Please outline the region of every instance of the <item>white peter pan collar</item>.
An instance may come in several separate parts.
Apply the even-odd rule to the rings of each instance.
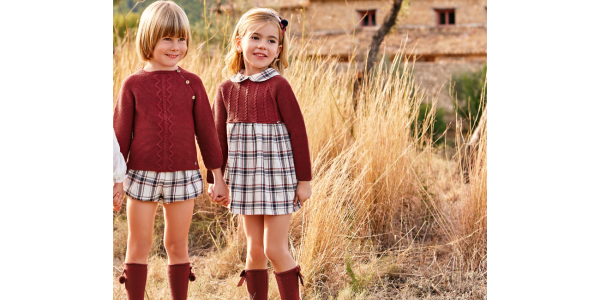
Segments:
[[[260,73],[249,76],[247,76],[243,74],[245,70],[244,69],[240,70],[237,74],[234,75],[229,79],[233,82],[241,82],[247,79],[254,82],[262,82],[267,80],[273,77],[280,75],[276,70],[272,68],[269,68],[264,71],[260,72]]]

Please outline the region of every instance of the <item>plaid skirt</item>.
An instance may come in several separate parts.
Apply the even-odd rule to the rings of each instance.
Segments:
[[[227,123],[228,160],[224,175],[224,179],[230,190],[231,201],[228,207],[231,213],[245,215],[281,215],[290,214],[301,209],[300,204],[294,205],[293,201],[296,192],[297,182],[290,138],[285,125],[281,123],[273,124],[249,123]]]
[[[157,202],[166,204],[195,198],[199,196],[203,193],[203,181],[199,170],[189,170],[170,172],[160,172],[137,170],[128,170],[127,177],[123,184],[124,191],[127,196],[135,200]]]

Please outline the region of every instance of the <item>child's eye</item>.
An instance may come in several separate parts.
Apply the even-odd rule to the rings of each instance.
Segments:
[[[276,43],[276,41],[272,39],[268,41],[271,43]]]
[[[180,38],[179,41],[185,41],[187,39],[183,38]]]
[[[260,39],[256,36],[254,36],[252,37],[250,38],[256,40]]]
[[[168,38],[164,38],[165,41],[170,41],[172,39]]]

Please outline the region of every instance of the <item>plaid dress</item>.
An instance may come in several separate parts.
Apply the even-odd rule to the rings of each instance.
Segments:
[[[300,203],[294,205],[293,201],[295,197],[298,183],[290,135],[285,124],[280,121],[262,123],[261,122],[226,122],[227,159],[224,171],[224,179],[230,190],[230,203],[228,207],[231,213],[245,215],[281,215],[290,214],[301,209]],[[231,82],[240,83],[247,80],[259,83],[280,75],[273,67],[254,75],[246,76],[243,70],[231,77]]]
[[[231,202],[228,207],[232,213],[246,215],[281,215],[293,213],[301,208],[299,204],[293,205],[297,184],[290,138],[286,126],[282,123],[273,124],[251,123],[228,123],[227,127],[228,161],[225,171],[224,178],[230,189]]]

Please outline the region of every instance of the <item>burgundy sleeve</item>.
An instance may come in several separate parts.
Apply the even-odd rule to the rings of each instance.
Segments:
[[[133,89],[137,80],[129,75],[123,82],[120,89],[113,115],[113,127],[120,147],[120,151],[126,161],[129,161],[128,156],[131,143],[135,109],[135,99]]]
[[[216,129],[222,154],[223,162],[221,166],[221,171],[223,175],[227,162],[228,156],[227,133],[226,123],[227,117],[227,112],[224,104],[223,93],[223,89],[221,85],[217,91],[215,99],[212,106],[212,112],[214,117]],[[214,183],[213,173],[209,171],[207,175],[207,182],[211,184]]]
[[[281,116],[290,136],[297,181],[308,181],[312,180],[311,164],[308,140],[303,116],[297,100],[289,83],[283,77],[282,80],[278,81],[275,89],[277,105]]]
[[[207,95],[201,80],[198,77],[198,82],[195,86],[195,94],[194,111],[193,109],[194,116],[195,132],[198,145],[206,168],[210,170],[219,168],[222,164],[222,155],[214,125],[214,121]]]

